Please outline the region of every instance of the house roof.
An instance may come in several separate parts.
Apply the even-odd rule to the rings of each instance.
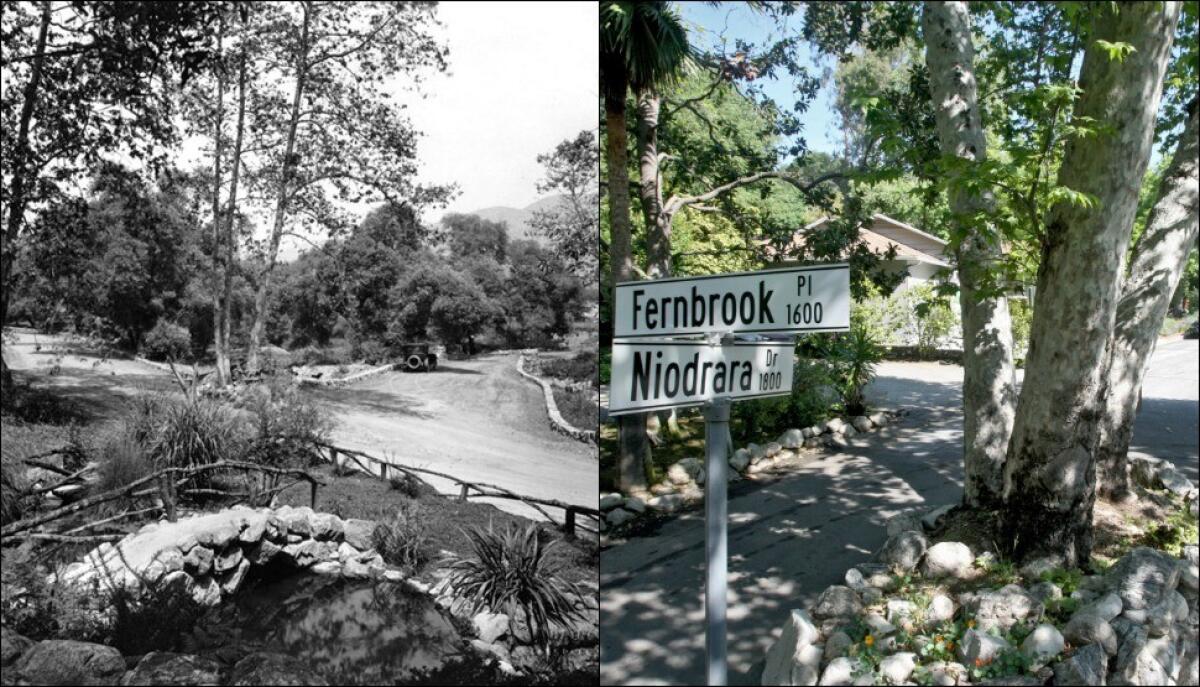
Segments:
[[[861,226],[859,231],[865,243],[874,251],[884,252],[895,246],[897,259],[909,262],[922,262],[941,267],[950,267],[943,255],[936,255],[932,253],[942,253],[947,245],[944,240],[880,213],[875,213],[872,217],[873,223],[870,229]],[[803,231],[808,231],[829,221],[830,217],[825,216],[805,226]],[[885,236],[877,230],[882,229],[881,224],[886,224],[890,236]]]

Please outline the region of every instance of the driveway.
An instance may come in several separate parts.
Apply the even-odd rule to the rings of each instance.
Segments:
[[[757,684],[763,657],[789,610],[800,606],[829,585],[841,582],[846,569],[869,558],[884,542],[883,522],[892,514],[916,506],[956,502],[961,499],[961,367],[936,363],[884,363],[869,393],[875,404],[906,407],[912,412],[893,425],[852,439],[846,451],[822,455],[774,482],[742,481],[730,484],[729,519],[730,585],[728,617],[731,684]],[[601,677],[604,684],[703,684],[704,620],[702,603],[704,560],[703,512],[698,510],[664,522],[655,532],[603,551],[601,558]],[[1194,481],[1197,473],[1198,388],[1197,341],[1177,341],[1159,344],[1146,379],[1143,408],[1135,429],[1134,449],[1171,459]]]

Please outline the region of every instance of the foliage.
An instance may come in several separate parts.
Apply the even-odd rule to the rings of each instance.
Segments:
[[[867,384],[875,378],[877,364],[882,360],[882,351],[876,339],[864,328],[852,326],[849,332],[845,335],[830,339],[825,352],[827,359],[831,361],[844,412],[850,415],[861,415],[865,413],[866,407],[863,393]]]
[[[253,431],[245,453],[249,459],[265,465],[288,467],[307,467],[313,460],[315,444],[326,441],[334,423],[327,409],[315,398],[305,393],[288,379],[275,377],[249,390],[241,399],[240,406],[251,414]]]
[[[92,452],[98,466],[98,481],[96,488],[102,492],[122,487],[152,472],[153,466],[146,445],[136,437],[127,421],[122,420],[100,433]],[[110,506],[109,511],[118,512],[128,507],[130,502],[122,500]]]
[[[189,356],[191,349],[191,337],[187,329],[173,323],[160,319],[156,325],[147,333],[142,345],[142,351],[145,356],[152,360],[179,361]]]
[[[1055,567],[1054,569],[1043,572],[1040,576],[1040,580],[1051,582],[1058,586],[1062,591],[1065,596],[1069,596],[1078,589],[1079,585],[1083,578],[1083,571],[1074,568],[1068,569]]]
[[[795,362],[792,393],[784,397],[750,400],[734,404],[731,409],[731,418],[738,429],[738,438],[759,439],[764,434],[776,432],[790,427],[807,427],[825,420],[838,409],[839,398],[834,368],[825,360],[800,357]]]
[[[148,450],[153,465],[159,469],[168,467],[187,468],[205,465],[225,460],[236,460],[242,456],[246,445],[246,430],[243,420],[218,401],[208,398],[190,398],[181,400],[165,399],[153,417],[156,433],[148,436]],[[190,484],[203,487],[212,483],[213,473],[202,473],[189,479]]]
[[[1174,505],[1164,522],[1151,523],[1144,537],[1145,545],[1164,551],[1175,557],[1181,557],[1183,546],[1190,544],[1195,544],[1200,538],[1200,530],[1197,518],[1192,516],[1182,499],[1176,498]]]
[[[542,358],[540,374],[544,376],[553,377],[574,381],[589,382],[595,387],[598,372],[596,351],[583,349],[570,358]]]
[[[1029,300],[1013,298],[1008,300],[1012,326],[1014,354],[1023,358],[1028,347],[1033,315],[1033,308]]]
[[[551,624],[565,626],[572,620],[583,617],[573,598],[582,595],[576,584],[565,581],[558,576],[560,564],[551,561],[546,554],[555,543],[546,543],[537,525],[531,523],[522,528],[507,526],[503,532],[495,532],[490,523],[486,530],[475,527],[463,531],[471,544],[473,555],[469,557],[452,556],[449,561],[450,575],[448,579],[456,597],[466,600],[474,613],[486,606],[496,613],[503,610],[513,617],[519,609],[529,624],[532,638],[536,643],[545,644]]]
[[[992,659],[988,660],[977,659],[974,665],[968,667],[968,673],[973,681],[977,682],[982,680],[1007,677],[1026,674],[1030,665],[1030,659],[1018,648],[1008,648]]]
[[[372,536],[373,546],[387,562],[410,574],[416,572],[429,558],[425,525],[421,520],[419,509],[411,502],[405,501],[400,504],[395,513],[388,521],[377,524]]]
[[[939,295],[934,287],[927,283],[919,283],[901,291],[897,297],[899,301],[899,311],[903,314],[905,331],[913,336],[918,350],[924,352],[932,351],[938,344],[953,331],[958,324],[957,315],[945,297]]]
[[[1046,599],[1046,616],[1053,621],[1053,623],[1060,626],[1068,622],[1071,617],[1079,607],[1080,604],[1078,600],[1069,596],[1065,596],[1060,599]]]
[[[420,494],[420,481],[410,473],[406,472],[396,472],[391,475],[388,480],[390,488],[410,498],[419,498]]]
[[[992,556],[986,557],[981,556],[976,558],[974,565],[982,570],[987,577],[990,584],[1001,587],[1010,584],[1019,583],[1021,579],[1017,566],[1013,561]]]
[[[538,192],[543,194],[556,192],[564,194],[564,200],[550,209],[535,211],[531,223],[534,230],[546,237],[573,272],[582,278],[594,281],[596,274],[596,240],[599,222],[597,180],[599,156],[595,134],[585,130],[572,139],[564,140],[550,153],[539,155],[537,161],[545,167],[545,177],[537,185]]]
[[[595,431],[598,425],[599,409],[597,399],[591,390],[570,390],[556,387],[553,392],[558,410],[566,421],[576,428]]]
[[[27,467],[15,453],[5,450],[0,453],[0,525],[5,525],[20,519],[23,515],[34,504],[23,494],[30,485],[27,476]]]

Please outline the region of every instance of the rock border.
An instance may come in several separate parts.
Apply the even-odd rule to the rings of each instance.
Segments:
[[[785,430],[777,440],[763,445],[751,443],[732,452],[728,460],[730,480],[763,472],[783,461],[796,457],[801,449],[812,450],[822,448],[842,449],[849,446],[848,438],[889,425],[906,412],[902,410],[879,410],[866,416],[836,417],[806,428]],[[605,514],[600,523],[602,536],[608,529],[623,525],[648,512],[667,514],[673,513],[690,504],[702,500],[706,471],[703,458],[688,457],[669,465],[664,480],[649,487],[648,492],[635,494],[601,493],[599,509]],[[603,537],[602,546],[612,543]]]
[[[363,379],[382,374],[396,369],[397,364],[390,363],[378,367],[363,371],[341,378],[323,378],[305,377],[300,375],[293,370],[292,375],[298,383],[304,385],[311,385],[333,387],[345,386]]]
[[[598,432],[594,430],[586,430],[575,427],[563,418],[555,400],[553,392],[554,386],[550,381],[534,375],[524,369],[527,356],[534,357],[538,354],[538,349],[525,349],[519,355],[516,365],[516,371],[523,377],[539,385],[543,392],[550,427],[555,431],[576,440],[587,443],[598,444]]]

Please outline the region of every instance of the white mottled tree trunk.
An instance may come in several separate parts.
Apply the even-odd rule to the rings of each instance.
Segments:
[[[1197,123],[1197,102],[1193,100],[1187,122],[1174,156],[1162,179],[1158,197],[1148,217],[1145,230],[1136,246],[1132,264],[1118,303],[1109,363],[1107,408],[1101,422],[1101,436],[1096,460],[1102,494],[1122,500],[1132,494],[1127,467],[1127,454],[1132,434],[1136,404],[1152,348],[1198,233],[1198,154],[1200,139]]]
[[[1003,541],[1017,560],[1052,557],[1068,567],[1086,564],[1091,554],[1096,473],[1095,460],[1107,383],[1108,344],[1114,323],[1123,259],[1130,238],[1140,185],[1148,162],[1163,78],[1180,9],[1178,2],[1097,5],[1078,84],[1083,93],[1075,103],[1074,122],[1089,116],[1108,130],[1094,136],[1070,139],[1059,173],[1058,184],[1095,197],[1100,202],[1091,208],[1061,200],[1046,217],[1026,372],[1004,470]],[[1111,58],[1099,41],[1131,44],[1135,50],[1121,60]]]
[[[1002,492],[1004,463],[1015,411],[1016,391],[1009,307],[1006,296],[980,295],[980,288],[986,284],[986,271],[1000,255],[996,240],[982,223],[995,204],[991,192],[969,193],[954,190],[948,198],[959,230],[965,237],[954,251],[960,287],[964,356],[963,408],[964,414],[963,448],[965,477],[964,502],[973,507],[997,506]],[[978,163],[986,160],[986,143],[978,106],[969,12],[965,2],[926,2],[922,19],[931,92],[942,153]]]

